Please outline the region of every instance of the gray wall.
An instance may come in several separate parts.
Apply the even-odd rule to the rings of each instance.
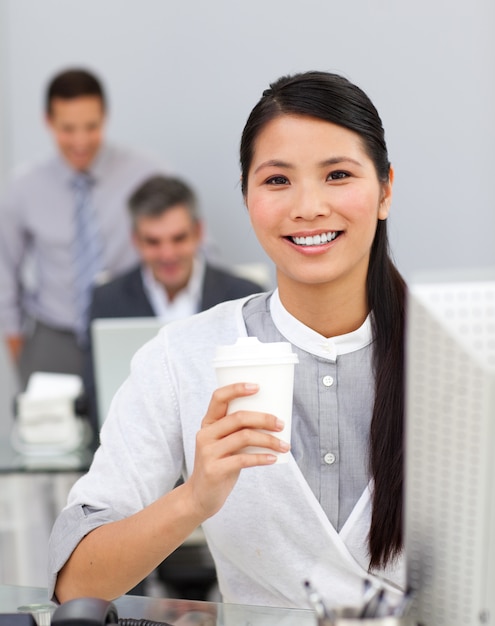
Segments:
[[[109,137],[157,155],[196,186],[208,219],[210,234],[225,261],[234,263],[265,260],[264,254],[252,235],[239,190],[238,142],[247,114],[269,82],[282,74],[310,69],[330,70],[343,73],[367,91],[381,112],[396,173],[395,197],[391,221],[392,244],[398,264],[406,277],[419,270],[495,265],[495,213],[493,190],[495,163],[495,0],[339,0],[72,0],[0,0],[0,193],[12,168],[49,153],[51,146],[42,121],[42,94],[47,76],[70,64],[84,64],[99,72],[106,81],[111,103]],[[7,415],[15,382],[0,341],[0,435],[9,431],[9,423],[1,417]]]
[[[367,91],[381,112],[396,173],[395,197],[391,219],[392,246],[400,268],[407,277],[417,270],[473,267],[495,265],[493,180],[495,133],[495,3],[491,0],[416,0],[413,4],[388,0],[336,2],[332,0],[209,0],[42,0],[0,0],[4,54],[1,81],[3,180],[11,168],[50,152],[50,143],[42,122],[42,94],[47,76],[69,64],[84,64],[99,72],[106,81],[111,103],[110,138],[157,155],[196,186],[208,219],[210,236],[227,262],[263,261],[264,255],[251,232],[238,187],[238,141],[247,114],[269,82],[283,73],[318,68],[343,73]]]

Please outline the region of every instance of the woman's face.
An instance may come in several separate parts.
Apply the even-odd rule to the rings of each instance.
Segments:
[[[305,116],[283,115],[268,123],[259,134],[255,144],[253,158],[249,172],[245,200],[253,227],[262,246],[276,265],[279,287],[300,284],[324,284],[344,281],[346,286],[364,288],[371,248],[378,219],[387,219],[391,198],[391,183],[379,183],[374,165],[364,150],[359,135],[347,129],[319,119]]]

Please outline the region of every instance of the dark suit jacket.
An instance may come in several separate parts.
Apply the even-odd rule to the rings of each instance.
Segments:
[[[139,317],[151,317],[155,315],[144,289],[140,265],[126,273],[96,288],[93,293],[89,317],[90,323],[97,318]],[[255,283],[232,274],[222,269],[206,264],[200,307],[201,312],[221,302],[239,298],[255,293],[264,291],[263,287]],[[91,342],[89,339],[84,370],[84,382],[88,406],[88,416],[95,432],[98,430],[98,419]]]
[[[147,317],[155,315],[145,292],[142,279],[141,267],[139,266],[99,287],[94,290],[90,312],[90,321],[97,318],[122,317]],[[200,307],[200,312],[224,301],[239,298],[264,290],[260,285],[232,274],[222,269],[206,264]]]

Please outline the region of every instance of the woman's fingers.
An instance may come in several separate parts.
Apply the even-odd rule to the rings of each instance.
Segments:
[[[269,433],[283,431],[284,423],[274,415],[255,411],[238,410],[233,413],[227,413],[230,402],[240,397],[252,395],[258,391],[258,385],[247,383],[235,383],[217,389],[213,394],[205,417],[202,422],[202,427],[197,436],[197,449],[207,451],[218,459],[237,453],[247,446],[254,446],[265,447],[278,452],[288,450],[277,437]]]
[[[225,416],[227,412],[229,403],[236,398],[253,395],[259,390],[259,385],[251,383],[236,383],[216,389],[213,394],[205,417],[202,422],[202,427],[215,422]]]
[[[262,429],[277,432],[282,431],[284,427],[284,422],[272,414],[263,413],[255,411],[239,410],[226,415],[220,420],[203,426],[202,431],[208,426],[208,431],[212,437],[219,438],[225,437],[232,433],[240,431],[244,429]]]
[[[268,453],[271,449],[275,452],[288,452],[289,446],[274,434],[283,430],[284,423],[273,415],[246,411],[240,411],[231,415],[227,415],[223,420],[200,430],[197,435],[198,448],[215,455],[218,459],[238,453],[247,447],[252,446],[267,448]]]

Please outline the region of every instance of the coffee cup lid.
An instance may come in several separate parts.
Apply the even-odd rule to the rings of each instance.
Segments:
[[[288,342],[260,342],[257,337],[239,337],[235,343],[230,345],[218,346],[216,351],[216,355],[213,363],[215,367],[220,367],[240,365],[261,364],[273,364],[298,363],[298,356],[292,352],[292,345]]]

